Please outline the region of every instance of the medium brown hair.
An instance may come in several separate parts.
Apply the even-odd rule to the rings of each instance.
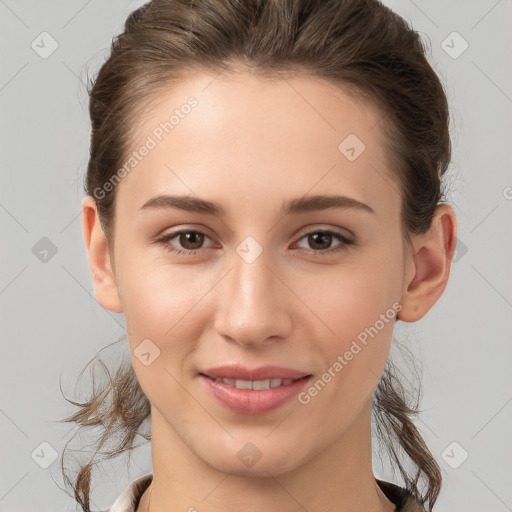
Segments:
[[[97,194],[123,164],[133,142],[140,115],[162,91],[195,72],[233,70],[241,63],[249,70],[277,77],[282,73],[298,73],[329,80],[345,91],[371,103],[381,115],[380,122],[389,166],[402,198],[402,230],[405,238],[428,231],[436,207],[442,200],[441,179],[449,164],[451,155],[448,104],[441,82],[426,58],[426,49],[419,35],[398,15],[377,0],[153,0],[130,14],[125,23],[123,32],[112,40],[110,55],[88,88],[92,129],[85,192],[96,199],[99,216],[107,238],[111,241],[114,231],[115,186],[108,194]],[[90,512],[91,473],[97,463],[133,449],[135,436],[150,437],[139,430],[144,420],[150,417],[150,405],[139,384],[129,361],[119,365],[112,376],[101,360],[109,382],[99,389],[94,388],[91,397],[83,403],[67,400],[81,409],[62,421],[101,428],[94,454],[79,470],[74,481],[67,476],[64,460],[68,442],[60,458],[65,481],[72,488],[75,498],[85,512]],[[413,422],[418,403],[411,403],[389,361],[374,393],[373,414],[379,436],[386,446],[409,491],[431,511],[442,485],[440,469]],[[99,451],[114,436],[120,440],[112,450]],[[415,466],[414,472],[408,473],[403,461],[404,453]]]

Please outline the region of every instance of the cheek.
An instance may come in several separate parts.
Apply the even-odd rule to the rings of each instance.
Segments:
[[[307,302],[329,329],[337,349],[342,348],[353,339],[377,323],[377,328],[385,337],[389,337],[399,303],[401,286],[399,258],[384,259],[383,255],[375,254],[376,258],[362,258],[352,264],[333,266],[321,275],[308,276],[300,278],[301,284],[300,295],[307,298]],[[317,293],[310,293],[315,289]]]
[[[393,293],[384,294],[382,286],[376,286],[373,279],[352,272],[339,286],[346,283],[346,287],[335,286],[336,282],[331,282],[328,295],[324,296],[323,305],[319,304],[322,318],[334,334],[326,336],[317,336],[317,342],[311,349],[311,353],[321,362],[313,379],[298,397],[298,402],[304,406],[303,413],[314,429],[321,429],[326,439],[331,439],[349,427],[369,404],[384,369],[387,360],[392,337],[398,303],[393,301]]]
[[[400,309],[400,257],[389,252],[387,258],[384,253],[375,251],[372,257],[362,257],[352,265],[339,266],[320,278],[302,278],[302,296],[311,297],[311,289],[320,290],[314,297],[312,308],[322,320],[322,326],[316,330],[318,342],[314,348],[323,364],[319,377],[320,381],[310,393],[306,390],[310,398],[322,394],[317,403],[329,408],[329,403],[343,404],[343,411],[353,411],[371,396],[383,371],[388,355],[397,313]],[[329,333],[326,337],[324,325],[328,327]],[[304,396],[304,401],[308,401],[308,396]],[[324,387],[329,389],[323,393]]]
[[[140,386],[151,402],[157,407],[167,403],[178,410],[186,405],[188,395],[183,393],[179,383],[187,376],[187,364],[205,327],[206,319],[197,317],[201,313],[200,302],[210,287],[208,281],[197,277],[191,266],[182,268],[152,263],[147,265],[143,273],[129,271],[128,267],[124,268],[120,292],[127,329],[133,367]],[[144,353],[149,353],[149,361],[144,359]]]
[[[130,277],[123,282],[121,297],[124,313],[129,331],[145,337],[154,336],[157,340],[172,339],[175,332],[190,328],[196,328],[197,322],[192,322],[194,315],[194,308],[208,290],[207,281],[198,278],[198,274],[191,271],[192,267],[184,268],[152,265],[147,267],[141,278]]]

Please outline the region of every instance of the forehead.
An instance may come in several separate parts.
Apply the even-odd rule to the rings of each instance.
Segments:
[[[299,196],[308,193],[324,193],[334,188],[363,202],[388,201],[392,207],[397,201],[398,193],[385,163],[387,159],[383,145],[381,128],[382,112],[327,80],[309,76],[264,77],[248,72],[224,72],[219,75],[206,73],[193,75],[155,96],[143,116],[136,120],[136,137],[128,152],[139,152],[145,146],[149,147],[121,181],[119,195],[126,188],[134,201],[139,198],[138,204],[155,193],[176,192],[207,196],[217,195],[221,202],[231,191],[247,199],[261,191],[269,196]]]

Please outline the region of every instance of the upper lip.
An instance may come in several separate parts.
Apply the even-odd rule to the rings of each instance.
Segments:
[[[219,378],[236,379],[252,381],[271,379],[290,379],[295,380],[311,375],[306,372],[302,372],[294,369],[272,365],[269,365],[252,368],[245,367],[241,365],[235,364],[233,365],[226,365],[210,368],[200,372],[205,375],[212,378]]]

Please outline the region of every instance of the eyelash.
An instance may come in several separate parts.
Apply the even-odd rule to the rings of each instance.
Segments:
[[[342,251],[347,251],[350,245],[354,245],[354,242],[340,233],[330,230],[315,230],[306,233],[298,239],[299,241],[308,236],[315,234],[319,234],[330,235],[338,239],[341,243],[333,249],[317,250],[310,250],[316,256],[332,255]],[[180,234],[187,233],[198,233],[207,236],[205,233],[197,230],[180,230],[165,235],[154,242],[162,246],[166,250],[177,255],[191,255],[199,252],[202,248],[196,250],[178,249],[172,247],[168,242]]]

